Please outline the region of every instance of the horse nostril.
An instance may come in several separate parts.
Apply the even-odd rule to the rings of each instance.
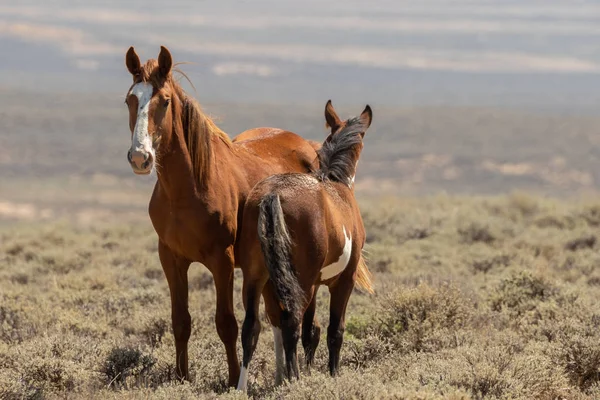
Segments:
[[[130,148],[127,153],[127,158],[130,164],[132,161],[132,153]]]
[[[145,162],[149,160],[148,159],[150,158],[150,153],[146,153],[144,156],[144,160]]]
[[[147,168],[148,168],[153,161],[153,158],[151,154],[149,152],[145,157],[145,162],[143,164],[142,168],[146,169]]]

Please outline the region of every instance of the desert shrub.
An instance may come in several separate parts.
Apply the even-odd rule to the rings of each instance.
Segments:
[[[428,238],[434,234],[439,222],[425,213],[395,212],[386,208],[366,208],[362,213],[364,223],[367,234],[366,243],[375,243],[400,244],[410,240],[420,240]]]
[[[386,399],[409,400],[469,400],[468,394],[458,389],[450,390],[444,393],[428,388],[408,388],[399,381],[383,381],[377,371],[359,374],[344,373],[333,379],[326,374],[320,373],[309,376],[303,376],[301,380],[277,388],[265,398],[270,399],[334,399]]]
[[[505,279],[501,280],[499,284],[491,294],[491,306],[494,311],[499,311],[507,309],[516,316],[519,316],[526,312],[534,309],[539,302],[544,301],[558,294],[558,289],[556,288],[543,278],[535,276],[525,270],[511,275],[511,276]]]
[[[456,345],[457,337],[455,331],[466,326],[471,319],[474,305],[458,289],[445,285],[437,289],[422,284],[413,289],[401,290],[384,299],[380,306],[381,310],[376,313],[374,324],[375,333],[387,339],[398,349],[402,351],[433,351],[442,347]]]
[[[117,347],[112,349],[110,353],[107,357],[101,371],[105,376],[108,384],[112,386],[118,386],[126,384],[128,377],[132,377],[137,380],[147,374],[156,361],[153,357],[144,354],[138,349]]]
[[[574,251],[580,250],[582,249],[593,248],[597,240],[596,236],[592,235],[583,236],[569,241],[564,245],[567,250]]]
[[[497,238],[495,233],[486,225],[481,224],[476,222],[472,222],[465,227],[458,228],[458,233],[462,241],[466,243],[475,243],[480,242],[484,243],[489,244],[493,243]]]
[[[563,319],[549,328],[555,332],[552,336],[553,341],[546,351],[557,365],[563,368],[572,384],[582,390],[586,390],[600,383],[600,324],[598,318],[594,318],[588,314],[586,318],[581,315]]]
[[[18,374],[10,373],[12,374],[0,374],[0,399],[5,400],[40,400],[44,398],[44,394],[42,389],[38,387],[35,387],[28,382],[24,381]]]
[[[39,359],[34,364],[33,362],[26,372],[24,378],[28,382],[30,386],[43,390],[43,392],[60,392],[73,390],[75,386],[75,373],[71,365],[66,365],[67,361],[52,359]]]
[[[28,284],[29,280],[29,276],[26,274],[21,273],[17,273],[10,277],[11,282],[16,283],[23,285],[24,285]]]
[[[471,265],[474,272],[478,272],[487,273],[495,268],[508,266],[512,260],[511,256],[507,254],[498,254],[490,257],[480,258],[472,261]]]
[[[386,339],[380,336],[374,335],[369,335],[361,339],[354,339],[346,340],[344,346],[346,347],[344,357],[341,362],[350,366],[355,369],[360,369],[377,362],[388,355],[393,351],[393,345]]]
[[[160,318],[154,318],[147,323],[142,333],[147,340],[150,346],[153,348],[157,347],[161,343],[164,336],[168,330],[169,326],[168,322],[164,319]]]
[[[373,318],[361,315],[351,315],[347,317],[345,325],[345,334],[347,335],[363,338],[369,335],[369,333],[373,328]]]
[[[550,228],[563,229],[571,229],[575,228],[576,224],[575,218],[569,215],[564,215],[553,213],[549,214],[540,216],[533,221],[533,224],[539,228],[546,229]]]
[[[589,226],[594,227],[600,226],[600,204],[589,204],[591,205],[584,206],[583,209],[578,212],[578,216],[582,218],[586,221]]]
[[[392,246],[378,244],[368,245],[365,251],[368,266],[370,270],[376,273],[384,273],[392,271],[399,263],[398,260],[397,248]]]
[[[515,210],[520,213],[524,217],[530,217],[536,214],[540,209],[539,200],[525,193],[519,192],[514,192],[508,197],[507,202],[509,208]]]
[[[189,352],[191,382],[182,383],[175,374],[174,338],[170,331],[170,307],[168,289],[156,252],[156,235],[148,219],[145,231],[139,225],[104,227],[97,225],[82,229],[75,226],[15,228],[0,236],[0,361],[0,399],[111,399],[366,398],[424,399],[552,399],[587,400],[600,398],[600,308],[597,301],[600,290],[598,244],[587,240],[600,224],[600,208],[539,198],[442,198],[404,200],[364,207],[367,232],[372,235],[367,256],[378,289],[375,296],[353,295],[349,302],[339,378],[328,377],[325,328],[310,374],[302,367],[301,380],[274,387],[273,337],[266,318],[261,314],[263,328],[251,366],[248,397],[227,387],[225,352],[214,325],[215,290],[209,273],[197,267],[190,270],[190,310],[193,320]],[[329,294],[320,290],[317,314],[322,326],[327,326]],[[241,300],[241,275],[236,271],[234,300],[238,324],[244,316]]]
[[[189,290],[214,290],[214,279],[211,273],[206,270],[203,267],[200,271],[196,271],[195,274],[190,277],[189,282]]]
[[[0,305],[0,341],[8,343],[19,343],[36,334],[34,327],[24,317],[23,312],[8,306]]]
[[[568,382],[562,370],[555,365],[550,358],[544,355],[539,349],[531,347],[523,347],[518,338],[512,336],[492,335],[492,340],[481,341],[458,351],[465,363],[456,361],[454,370],[449,374],[448,380],[452,385],[468,391],[475,399],[494,398],[530,398],[547,399],[564,398]]]

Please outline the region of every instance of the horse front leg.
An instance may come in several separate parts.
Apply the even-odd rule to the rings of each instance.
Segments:
[[[163,243],[159,241],[158,249],[160,261],[169,286],[171,302],[171,308],[172,326],[174,334],[176,351],[176,358],[175,362],[178,379],[189,380],[188,361],[188,343],[191,331],[191,317],[188,310],[188,270],[191,263],[190,261],[176,255]]]
[[[233,299],[233,286],[234,268],[233,249],[231,246],[227,251],[224,256],[219,259],[211,270],[213,274],[217,299],[215,321],[218,334],[225,347],[227,356],[229,374],[228,385],[235,388],[239,380],[240,368],[236,347],[238,332],[238,327],[234,312]]]

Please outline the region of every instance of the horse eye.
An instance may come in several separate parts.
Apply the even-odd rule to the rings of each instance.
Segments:
[[[166,99],[164,105],[165,108],[169,106],[170,102],[170,99]]]

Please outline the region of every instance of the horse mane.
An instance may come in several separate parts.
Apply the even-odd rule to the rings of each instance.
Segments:
[[[180,84],[170,72],[166,78],[160,76],[158,72],[158,61],[150,58],[141,68],[140,79],[145,82],[149,82],[155,87],[160,87],[166,83],[170,84],[179,102],[173,100],[173,128],[175,132],[180,124],[191,161],[194,178],[199,188],[205,187],[208,179],[213,162],[212,139],[215,138],[221,141],[229,147],[233,144],[227,134],[219,128],[211,118],[203,112],[198,102],[187,95]],[[178,73],[184,77],[193,85],[185,73],[174,67],[173,71]]]
[[[322,181],[328,181],[341,182],[347,184],[353,175],[358,154],[356,154],[359,150],[357,146],[362,143],[362,135],[365,131],[365,127],[357,116],[348,120],[344,128],[339,132],[332,134],[329,139],[324,142],[322,146],[317,152],[320,165],[319,169],[316,173],[317,178]]]

